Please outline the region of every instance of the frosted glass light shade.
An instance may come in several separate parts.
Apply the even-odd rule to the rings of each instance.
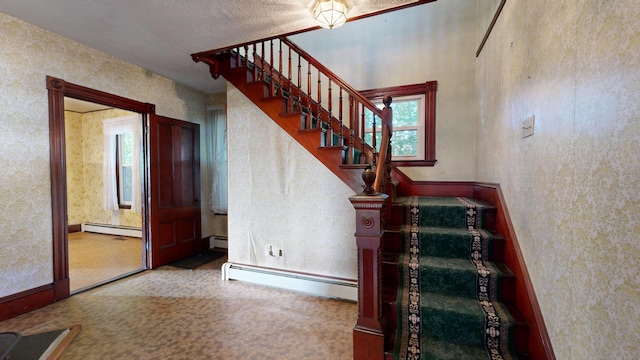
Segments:
[[[344,0],[318,0],[314,8],[314,16],[319,25],[322,27],[330,29],[340,27],[346,22],[347,18],[348,6]]]

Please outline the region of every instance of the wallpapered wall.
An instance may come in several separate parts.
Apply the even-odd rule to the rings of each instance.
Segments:
[[[46,75],[58,77],[70,82],[140,101],[156,104],[156,113],[204,125],[205,105],[209,99],[207,95],[67,39],[4,14],[0,14],[0,116],[3,128],[0,138],[0,234],[0,275],[0,297],[6,296],[47,284],[52,283],[52,239],[48,107],[45,80]],[[210,234],[209,215],[203,210],[203,236]]]
[[[640,4],[636,1],[513,1],[509,0],[478,60],[477,81],[480,104],[477,144],[478,180],[501,183],[516,231],[558,359],[637,359],[640,354],[640,45]],[[535,114],[535,136],[521,139],[521,121]]]
[[[354,237],[355,227],[355,210],[348,199],[354,192],[232,85],[228,85],[227,93],[228,109],[228,168],[234,170],[229,172],[229,261],[234,262],[353,279],[357,278],[356,250]],[[266,243],[283,249],[284,257],[272,257],[264,254]]]
[[[434,80],[438,81],[436,108],[436,157],[438,161],[434,167],[405,167],[400,169],[415,180],[434,180],[469,181],[475,178],[475,129],[477,117],[477,97],[475,83],[475,52],[477,48],[476,6],[468,0],[446,0],[427,4],[347,23],[339,29],[307,32],[290,37],[293,41],[358,90],[423,83]]]
[[[103,120],[135,113],[120,109],[110,109],[82,114],[65,111],[65,138],[66,142],[67,198],[68,224],[93,223],[119,225],[141,228],[142,224],[142,215],[127,209],[120,209],[117,217],[110,211],[105,211],[103,205],[103,170],[104,148]]]

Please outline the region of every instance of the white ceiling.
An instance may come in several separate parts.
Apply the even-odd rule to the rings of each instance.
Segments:
[[[206,65],[192,61],[190,54],[316,27],[311,12],[315,0],[158,0],[110,0],[106,1],[90,0],[0,0],[0,11],[73,40],[80,43],[178,82],[209,93],[223,92],[227,88],[224,80],[212,80]],[[349,18],[416,2],[418,0],[347,0],[350,7]],[[314,31],[341,31],[321,29]]]

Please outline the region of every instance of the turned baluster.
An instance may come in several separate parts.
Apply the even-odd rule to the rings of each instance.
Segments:
[[[322,99],[321,92],[322,94],[321,87],[321,73],[319,69],[317,71],[317,98],[316,115],[319,124],[318,124],[320,127],[321,119],[321,105]]]
[[[310,130],[312,123],[312,117],[313,115],[311,107],[312,92],[311,94],[312,89],[311,82],[312,84],[311,73],[311,64],[307,63],[308,64],[307,79],[307,92],[308,96],[307,101],[308,109],[307,124],[306,128]]]
[[[291,90],[292,88],[291,81],[292,83],[292,51],[290,47],[288,47],[288,67],[287,65],[288,74],[287,78],[288,78],[287,90],[289,94],[289,107],[288,111],[293,113],[294,103],[294,98]],[[282,45],[282,40],[281,43]]]
[[[254,42],[253,47],[253,60],[254,64],[253,71],[253,76],[252,80],[255,82],[256,81],[258,81],[258,74],[257,55],[257,46]]]
[[[340,132],[339,131],[338,145],[344,145],[344,136],[343,132],[344,128],[343,121],[343,90],[341,86],[339,89],[339,106],[338,117]]]
[[[329,133],[329,145],[331,146],[335,146],[338,144],[333,143],[334,139],[333,135],[334,133],[333,125],[332,104],[332,95],[331,80],[329,77],[328,82],[328,93],[327,108],[329,115],[328,113]]]
[[[275,95],[276,88],[275,79],[273,74],[274,66],[273,67],[274,59],[274,47],[273,40],[270,40],[269,65],[269,78],[270,76],[269,83],[269,94],[268,94],[270,97]]]
[[[355,103],[353,95],[349,95],[349,127],[354,130],[354,136],[356,137],[358,136],[357,117],[354,111],[355,111]]]

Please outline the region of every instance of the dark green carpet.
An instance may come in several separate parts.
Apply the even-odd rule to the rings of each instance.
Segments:
[[[396,359],[426,360],[465,359],[516,359],[511,350],[513,342],[513,320],[500,302],[500,285],[502,274],[491,261],[494,238],[490,233],[484,230],[486,205],[471,199],[424,197],[408,197],[395,200],[403,204],[405,213],[405,224],[402,229],[405,253],[400,256],[401,285],[398,294],[398,328],[394,353]]]

